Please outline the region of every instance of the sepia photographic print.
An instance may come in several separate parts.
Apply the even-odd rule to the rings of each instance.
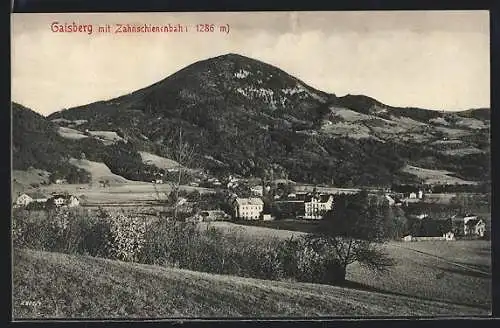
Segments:
[[[491,249],[490,92],[489,11],[346,11],[336,12],[75,13],[43,14],[15,13],[11,14],[12,116],[12,320],[53,319],[165,319],[475,317],[490,317],[492,304]]]

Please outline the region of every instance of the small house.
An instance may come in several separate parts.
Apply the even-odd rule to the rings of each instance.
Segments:
[[[73,195],[71,195],[67,201],[67,206],[70,207],[75,207],[80,205],[80,201],[78,197]]]
[[[412,241],[412,235],[407,235],[403,237],[402,240],[403,241],[408,242]]]
[[[57,207],[65,205],[66,203],[67,196],[65,195],[57,195],[52,197],[53,203]]]
[[[465,224],[464,236],[465,235],[473,235],[481,237],[484,237],[486,228],[486,226],[483,220],[481,219],[469,219]]]
[[[389,195],[385,195],[385,199],[386,199],[389,205],[390,206],[394,206],[396,203],[396,201],[390,196]]]
[[[258,185],[251,187],[251,191],[253,195],[262,197],[263,196],[263,192],[264,190],[263,186],[259,185]]]
[[[20,206],[26,206],[32,202],[34,201],[32,197],[25,193],[24,193],[19,196],[18,196],[16,200],[15,205]]]
[[[417,199],[417,193],[413,192],[411,192],[408,197],[410,199]]]
[[[19,196],[16,200],[16,205],[19,206],[26,206],[31,203],[34,202],[41,203],[45,203],[49,198],[49,197],[42,193],[38,192],[30,192],[28,193],[24,193]]]
[[[73,195],[63,194],[54,194],[50,199],[53,203],[54,206],[59,207],[75,207],[80,205],[80,201],[78,197]]]
[[[446,233],[442,236],[444,237],[446,241],[450,241],[455,240],[455,237],[453,232],[450,231]]]
[[[274,217],[270,214],[262,214],[262,217],[263,221],[270,221],[274,220]]]

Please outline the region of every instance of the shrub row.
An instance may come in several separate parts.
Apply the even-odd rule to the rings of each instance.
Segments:
[[[250,237],[237,231],[221,231],[213,227],[201,228],[195,223],[171,222],[156,220],[149,222],[140,217],[129,217],[123,214],[110,214],[103,211],[94,212],[78,210],[61,209],[45,212],[15,211],[13,219],[13,246],[49,251],[88,255],[133,262],[166,266],[218,274],[225,274],[262,279],[283,280],[332,284],[342,281],[345,274],[330,247],[319,240],[303,237],[287,240]],[[36,218],[32,213],[47,213]]]

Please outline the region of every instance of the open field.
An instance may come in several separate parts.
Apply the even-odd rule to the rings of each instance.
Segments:
[[[83,198],[83,204],[114,204],[118,205],[123,204],[140,204],[144,205],[149,202],[153,202],[165,199],[172,188],[168,184],[154,185],[151,183],[132,181],[127,181],[126,183],[116,184],[109,187],[100,187],[96,185],[91,186],[83,184],[78,185],[74,184],[66,184],[43,186],[40,190],[45,193],[58,192],[67,192]],[[188,186],[181,186],[180,189],[190,192],[196,190],[202,193],[211,193],[216,192],[212,189]]]
[[[396,260],[396,264],[388,274],[382,275],[374,273],[355,263],[348,268],[347,278],[355,287],[413,297],[420,299],[442,301],[479,307],[488,312],[491,307],[491,292],[492,280],[490,271],[491,265],[491,256],[490,241],[475,240],[474,241],[432,242],[413,242],[409,243],[393,242],[384,245],[386,251],[392,258]],[[304,232],[281,230],[240,224],[238,230],[245,233],[250,237],[269,236],[283,238],[302,235]],[[231,223],[214,222],[210,225],[226,230],[235,225]]]
[[[13,319],[46,318],[132,318],[243,317],[256,316],[260,317],[353,316],[431,316],[485,315],[489,312],[481,308],[378,292],[315,284],[271,281],[211,274],[185,270],[107,260],[89,257],[15,249],[13,255]],[[21,305],[31,300],[32,304]]]
[[[32,189],[31,185],[36,184],[47,183],[49,180],[50,173],[46,171],[37,169],[30,169],[26,170],[12,170],[12,187],[13,197],[15,197],[19,194],[23,192],[28,191]]]
[[[250,238],[278,238],[285,239],[289,238],[293,236],[298,236],[306,234],[300,231],[292,231],[284,229],[282,230],[253,225],[248,225],[236,224],[231,222],[217,221],[212,222],[200,222],[199,224],[200,228],[214,227],[222,231],[227,232],[235,232],[249,237]]]
[[[451,149],[443,151],[441,152],[447,155],[461,156],[465,156],[467,155],[484,153],[484,151],[474,147],[465,147],[463,148]]]
[[[80,159],[70,159],[70,164],[74,165],[79,168],[83,169],[88,172],[89,172],[92,178],[92,183],[97,183],[101,180],[109,180],[110,184],[133,183],[133,181],[128,180],[116,174],[112,173],[110,169],[103,163]]]
[[[477,182],[463,180],[459,178],[448,175],[453,173],[448,171],[442,170],[436,170],[426,169],[414,166],[408,165],[401,170],[404,172],[409,173],[415,175],[421,179],[423,179],[425,184],[437,184],[435,183],[444,184],[477,184]]]

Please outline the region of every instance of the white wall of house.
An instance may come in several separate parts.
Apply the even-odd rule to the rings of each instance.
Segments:
[[[68,207],[74,207],[79,206],[80,203],[78,198],[73,196],[71,196],[68,202]]]
[[[247,199],[238,199],[234,202],[235,208],[235,214],[237,218],[249,220],[258,220],[263,210],[263,203],[261,200],[257,201],[251,201]]]
[[[323,202],[318,198],[312,197],[310,202],[306,202],[304,203],[305,209],[305,218],[312,219],[319,219],[321,218],[323,213],[333,208],[333,198],[331,195],[328,200],[329,201]]]
[[[23,194],[19,196],[16,201],[16,205],[22,206],[26,206],[30,203],[34,201],[31,197],[25,194]]]
[[[58,197],[60,198],[55,198],[54,200],[54,204],[57,206],[61,206],[65,204],[66,202],[66,200],[62,197]]]

